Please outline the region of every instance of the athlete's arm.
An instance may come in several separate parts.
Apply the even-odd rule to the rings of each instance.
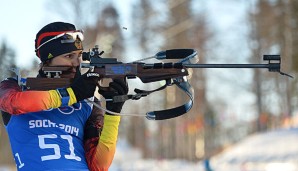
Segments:
[[[19,114],[44,110],[52,108],[57,108],[61,106],[61,100],[59,95],[56,90],[42,91],[22,91],[16,80],[12,79],[6,79],[0,83],[0,110],[4,111],[11,114]],[[72,104],[76,102],[76,99],[74,94],[71,88],[68,88],[67,90],[70,96],[70,99],[68,104]]]
[[[62,88],[64,94],[68,93],[69,99],[65,100],[64,96],[59,96],[61,89],[52,90],[46,91],[21,91],[21,89],[17,83],[15,79],[6,79],[0,83],[0,110],[13,114],[19,114],[31,112],[35,112],[47,109],[60,107],[61,105],[65,106],[69,106],[77,102],[94,96],[94,92],[96,88],[99,77],[99,74],[93,74],[87,71],[86,73],[78,77],[71,83],[70,87],[66,88]]]
[[[86,156],[89,168],[92,171],[107,171],[110,166],[114,158],[115,153],[118,134],[118,129],[120,121],[120,116],[113,115],[109,115],[105,114],[104,117],[104,123],[102,129],[101,134],[97,134],[93,139],[89,139],[86,144],[87,145]],[[114,79],[113,82],[109,82],[109,90],[100,89],[99,93],[106,99],[109,99],[115,96],[120,95],[124,95],[128,93],[128,88],[127,83],[123,80]],[[106,107],[108,110],[120,113],[124,102],[115,103],[111,102],[107,102]]]
[[[97,120],[94,114],[92,114],[94,119],[89,119],[86,125],[85,132],[85,141],[84,145],[86,154],[86,158],[90,171],[107,171],[113,161],[116,148],[116,144],[118,135],[118,128],[120,121],[120,116],[105,115],[103,119],[101,114],[97,116]]]

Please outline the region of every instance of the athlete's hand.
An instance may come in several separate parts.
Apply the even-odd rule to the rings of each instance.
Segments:
[[[72,89],[76,97],[77,102],[91,97],[94,96],[94,93],[100,77],[98,73],[90,72],[88,70],[88,72],[76,78],[75,79],[73,83],[70,86]]]
[[[106,99],[113,99],[114,96],[125,95],[127,95],[128,91],[128,86],[125,80],[119,79],[114,79],[113,81],[109,83],[109,88],[107,89],[103,89],[99,88],[99,94],[100,94]],[[115,112],[120,113],[125,102],[119,102],[107,101],[106,104],[106,108],[111,111]]]

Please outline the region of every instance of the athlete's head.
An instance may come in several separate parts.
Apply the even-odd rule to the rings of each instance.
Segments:
[[[37,33],[35,41],[35,48],[36,54],[40,59],[42,63],[44,63],[49,60],[63,54],[69,53],[73,51],[83,50],[82,42],[84,38],[83,35],[82,31],[76,29],[74,25],[69,23],[61,22],[54,22],[45,26]]]

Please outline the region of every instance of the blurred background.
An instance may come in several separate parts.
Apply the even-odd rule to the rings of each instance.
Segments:
[[[114,57],[124,62],[129,62],[154,55],[159,51],[178,48],[192,48],[197,50],[200,59],[199,63],[263,63],[263,54],[280,54],[282,58],[281,70],[292,75],[294,79],[275,73],[270,72],[266,69],[191,69],[190,82],[195,91],[195,103],[191,111],[181,117],[162,121],[150,121],[143,117],[123,117],[120,127],[119,140],[116,156],[111,170],[154,170],[153,166],[158,166],[157,170],[208,170],[208,161],[225,150],[234,146],[249,136],[255,135],[281,129],[287,129],[291,130],[298,126],[298,84],[295,76],[298,70],[298,2],[293,0],[207,0],[125,0],[121,1],[111,0],[68,0],[60,1],[40,0],[24,1],[20,0],[10,1],[1,0],[0,12],[1,16],[0,43],[0,79],[13,75],[9,68],[20,68],[23,77],[35,76],[38,68],[38,60],[34,53],[34,46],[35,34],[46,24],[56,21],[61,21],[74,23],[78,29],[83,29],[85,34],[84,47],[86,51],[96,45],[105,52],[103,57]],[[158,110],[180,105],[187,100],[183,93],[172,87],[137,101],[129,101],[125,104],[123,113],[144,114],[149,111]],[[14,170],[14,163],[5,129],[1,120],[0,125],[0,171]],[[135,88],[152,89],[158,87],[160,83],[144,84],[137,80],[129,80],[130,92]],[[142,165],[148,169],[138,166],[136,161],[143,161]],[[298,138],[298,131],[295,130],[296,139],[287,142],[295,142]],[[165,161],[177,162],[164,166]],[[297,154],[292,160],[298,163]],[[269,142],[260,145],[265,147]],[[280,148],[280,144],[275,148]]]

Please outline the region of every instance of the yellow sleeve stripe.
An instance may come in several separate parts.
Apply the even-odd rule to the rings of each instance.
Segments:
[[[58,90],[49,90],[50,97],[52,100],[51,99],[52,105],[51,103],[51,108],[57,108],[61,106],[62,104],[61,99],[57,91]],[[75,95],[72,89],[73,88],[67,88],[67,92],[69,93],[69,97],[70,97],[68,104],[70,106],[75,103],[77,102]]]
[[[55,90],[49,90],[49,92],[52,104],[51,102],[51,108],[57,108],[61,106],[62,104],[60,97],[57,91]]]
[[[70,106],[75,103],[77,102],[76,96],[75,95],[72,89],[73,88],[68,87],[70,88],[67,88],[67,92],[69,93],[69,97],[70,97],[68,104]]]
[[[118,129],[120,122],[120,116],[108,115],[104,115],[104,122],[103,129],[101,133],[100,139],[99,141],[109,148],[115,148],[117,140],[118,134]]]

